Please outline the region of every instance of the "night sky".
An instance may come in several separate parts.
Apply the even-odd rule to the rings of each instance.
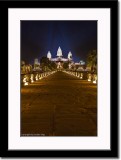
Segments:
[[[34,59],[36,58],[40,59],[42,56],[46,56],[48,51],[50,51],[52,55],[52,58],[56,57],[58,47],[60,46],[62,50],[63,56],[65,58],[67,58],[68,52],[71,51],[72,53],[73,59],[75,62],[79,62],[81,60],[87,61],[86,60],[89,50],[96,49],[97,49],[97,21],[21,21],[21,60],[26,61],[24,62],[32,64],[34,63]]]

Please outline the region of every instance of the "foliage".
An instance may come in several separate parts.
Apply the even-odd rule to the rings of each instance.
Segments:
[[[57,67],[55,62],[50,61],[47,57],[42,57],[40,60],[40,64],[42,68],[43,71],[53,70],[57,68],[55,67]]]
[[[96,69],[97,63],[97,51],[96,50],[92,50],[90,51],[89,51],[87,59],[87,66],[91,67],[92,69],[93,71],[95,67]]]
[[[46,57],[42,57],[40,60],[40,64],[47,66],[49,63],[50,62],[48,58]]]
[[[50,66],[50,67],[52,70],[57,68],[57,67],[56,63],[51,61]]]
[[[64,70],[65,69],[68,69],[69,67],[69,62],[65,62],[63,65]]]

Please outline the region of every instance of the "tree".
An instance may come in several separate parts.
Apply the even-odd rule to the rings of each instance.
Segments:
[[[51,69],[53,70],[57,68],[57,66],[55,62],[51,61],[50,66]]]
[[[42,68],[43,71],[46,71],[48,67],[50,62],[48,58],[46,57],[42,57],[40,60],[40,64]]]
[[[43,71],[52,70],[57,68],[56,63],[51,61],[46,57],[42,57],[40,60],[40,64],[43,70]]]
[[[69,62],[65,62],[63,65],[64,70],[65,69],[68,69],[69,67]]]
[[[96,50],[93,50],[89,51],[87,58],[87,66],[91,67],[92,70],[96,70],[97,62],[97,51]]]

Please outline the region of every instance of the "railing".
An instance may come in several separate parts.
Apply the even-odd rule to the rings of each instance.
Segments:
[[[91,83],[97,84],[97,74],[95,73],[82,72],[72,71],[63,71],[73,76],[75,76],[82,80],[87,80],[89,82],[93,82]]]
[[[48,76],[56,72],[57,71],[50,71],[48,72],[38,73],[22,74],[21,75],[21,84],[22,86],[26,86],[35,82],[36,81],[43,79],[43,78]],[[97,74],[93,73],[84,72],[70,71],[63,71],[73,76],[75,76],[80,79],[82,80],[86,80],[91,83],[97,84]]]
[[[48,71],[50,72],[37,73],[23,74],[21,74],[21,84],[22,86],[26,86],[35,82],[36,81],[43,79],[43,78],[48,76],[56,72],[57,71]]]

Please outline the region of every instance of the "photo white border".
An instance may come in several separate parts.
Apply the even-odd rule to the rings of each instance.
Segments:
[[[62,8],[54,9],[52,8],[48,9],[44,8],[32,9],[19,9],[9,8],[8,11],[8,62],[9,60],[8,68],[9,80],[8,84],[9,88],[8,113],[8,149],[11,150],[54,150],[62,149],[67,150],[110,150],[110,9],[92,9],[94,8],[88,9],[77,9],[73,8],[73,9],[69,8],[61,9]],[[20,137],[20,21],[23,20],[98,20],[98,136],[96,137]]]

